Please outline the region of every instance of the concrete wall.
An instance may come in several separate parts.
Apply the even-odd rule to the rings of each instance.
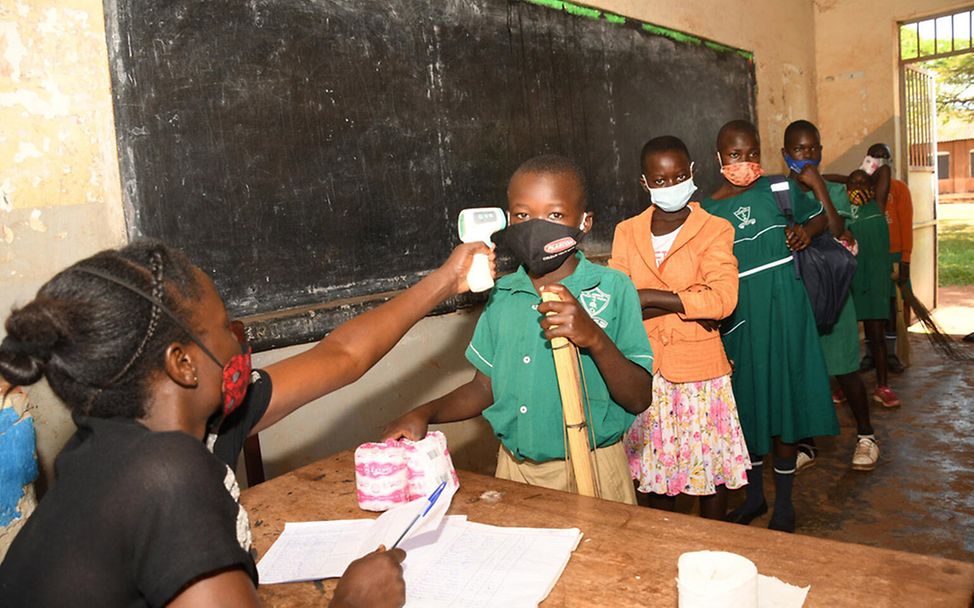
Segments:
[[[897,152],[897,157],[903,157],[900,127],[900,80],[898,50],[898,22],[962,8],[971,2],[947,0],[885,0],[881,2],[864,0],[816,0],[815,4],[815,61],[817,76],[818,125],[822,133],[824,145],[824,161],[829,171],[848,173],[859,165],[869,145],[878,141],[889,143]],[[905,166],[897,164],[898,176],[905,179]]]
[[[0,319],[13,306],[28,301],[41,284],[66,265],[99,250],[124,242],[124,225],[118,173],[103,14],[100,0],[31,0],[0,3],[0,213]],[[39,457],[49,479],[53,458],[74,429],[65,410],[43,383],[24,389],[31,403],[37,431]]]

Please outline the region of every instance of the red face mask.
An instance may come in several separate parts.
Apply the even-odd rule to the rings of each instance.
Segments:
[[[741,187],[745,187],[750,185],[764,174],[763,168],[759,163],[751,162],[740,162],[730,164],[722,165],[720,170],[722,175],[733,185]],[[718,160],[722,163],[719,153],[718,154]]]
[[[224,416],[229,414],[240,406],[244,400],[249,386],[252,369],[251,354],[251,349],[246,340],[243,324],[239,321],[233,321],[230,326],[241,345],[241,353],[233,356],[227,364],[223,366],[223,383],[222,387],[223,409]],[[204,346],[204,351],[219,365],[219,361]]]

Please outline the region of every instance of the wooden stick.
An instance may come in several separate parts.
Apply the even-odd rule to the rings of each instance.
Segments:
[[[589,440],[588,425],[582,400],[581,379],[578,364],[578,352],[576,346],[564,337],[555,337],[551,341],[557,377],[561,398],[568,445],[568,458],[572,466],[578,493],[585,496],[598,497],[599,493],[596,485]],[[560,297],[551,292],[541,292],[542,301],[561,301]]]

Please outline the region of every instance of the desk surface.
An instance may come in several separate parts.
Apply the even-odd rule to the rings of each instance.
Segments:
[[[684,552],[704,549],[733,551],[752,560],[762,574],[774,576],[794,585],[812,585],[805,607],[970,606],[974,595],[974,564],[723,523],[576,496],[460,471],[461,486],[448,513],[469,515],[470,520],[493,525],[539,527],[579,527],[585,535],[560,580],[542,606],[674,607],[677,603],[676,578],[678,556]],[[352,452],[345,452],[317,462],[242,492],[241,501],[249,512],[255,546],[262,556],[282,531],[285,521],[308,521],[370,517],[377,515],[357,509]],[[278,608],[323,605],[334,589],[333,581],[260,586],[259,595],[265,606]],[[483,495],[490,490],[501,493],[499,499]]]

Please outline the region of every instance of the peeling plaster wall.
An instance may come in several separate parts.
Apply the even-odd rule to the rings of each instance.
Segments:
[[[99,0],[7,0],[0,5],[0,319],[5,318],[12,307],[30,300],[44,281],[69,264],[106,247],[117,246],[125,241],[123,216],[116,155],[103,11]],[[68,413],[43,382],[25,389],[33,404],[40,463],[49,479],[55,455],[73,431]]]

